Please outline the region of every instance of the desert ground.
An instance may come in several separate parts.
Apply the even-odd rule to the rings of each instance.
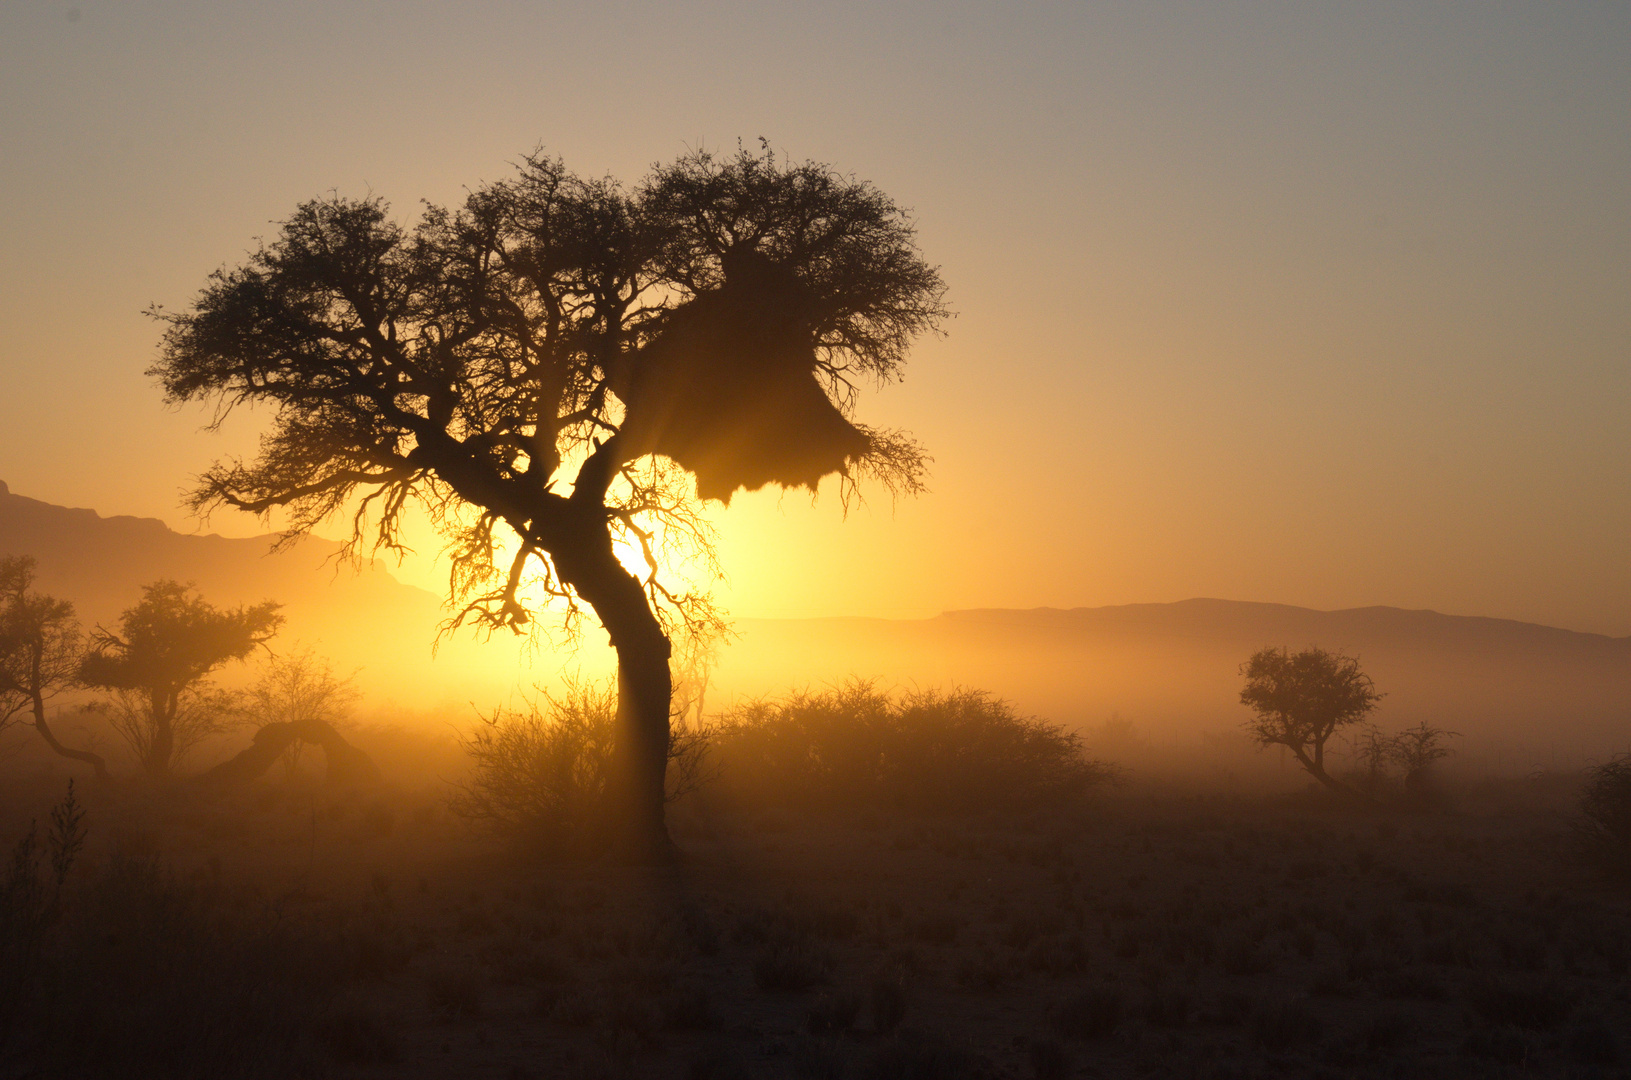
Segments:
[[[1135,773],[1060,807],[977,816],[836,809],[803,813],[718,799],[705,785],[670,810],[681,860],[662,869],[543,858],[449,813],[446,784],[391,782],[390,752],[376,747],[388,775],[383,787],[338,789],[308,771],[214,802],[131,787],[76,787],[85,842],[66,872],[54,921],[30,944],[13,932],[2,1074],[9,1076],[537,1077],[814,1078],[1106,1077],[1617,1077],[1631,1060],[1631,893],[1574,858],[1570,825],[1577,775],[1446,780],[1431,807],[1357,807],[1317,792],[1231,793]],[[14,845],[34,818],[44,836],[64,778],[40,766],[4,786],[3,840]],[[33,982],[17,976],[22,948],[34,948]],[[14,859],[7,893],[15,916],[20,865]]]

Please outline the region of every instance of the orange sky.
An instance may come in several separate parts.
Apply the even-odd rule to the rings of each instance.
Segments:
[[[407,216],[421,197],[448,203],[540,142],[578,171],[636,179],[652,160],[765,135],[790,156],[824,159],[866,178],[915,211],[926,256],[942,266],[959,318],[913,355],[906,382],[866,402],[862,420],[912,429],[937,457],[929,496],[891,510],[886,499],[842,522],[835,496],[747,495],[723,515],[728,606],[742,616],[849,614],[913,616],[966,606],[1092,605],[1207,595],[1331,607],[1389,603],[1631,634],[1631,458],[1624,433],[1631,379],[1631,13],[1624,5],[1371,4],[679,5],[383,4],[17,3],[0,10],[0,476],[22,495],[185,526],[177,490],[217,455],[253,448],[253,422],[204,436],[198,412],[168,413],[143,375],[158,334],[139,311],[153,301],[175,307],[301,200],[329,190],[386,195]],[[213,529],[244,535],[254,523],[219,517]]]

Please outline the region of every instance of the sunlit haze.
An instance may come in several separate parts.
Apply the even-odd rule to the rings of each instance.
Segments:
[[[1631,1077],[1631,2],[1439,0],[762,1],[4,0],[0,13],[0,1077],[659,1080],[1250,1077],[1256,1080]]]
[[[20,495],[199,529],[179,507],[179,491],[215,458],[253,450],[257,416],[206,435],[201,411],[167,411],[147,377],[160,327],[140,314],[148,304],[183,307],[218,266],[233,264],[300,201],[329,191],[386,196],[404,220],[425,200],[449,205],[538,145],[580,172],[637,181],[654,160],[764,137],[788,158],[830,161],[913,209],[921,249],[951,285],[948,333],[913,350],[904,382],[862,401],[863,421],[911,430],[935,457],[928,495],[895,505],[882,492],[844,517],[835,491],[743,494],[720,513],[723,604],[738,617],[860,615],[919,617],[954,608],[1103,605],[1209,596],[1334,608],[1377,604],[1514,618],[1619,635],[1631,633],[1631,504],[1624,420],[1631,400],[1631,8],[1606,4],[689,5],[18,3],[0,10],[0,321],[0,476]],[[442,590],[429,541],[399,576]],[[254,521],[217,514],[207,530],[241,537],[263,531]]]

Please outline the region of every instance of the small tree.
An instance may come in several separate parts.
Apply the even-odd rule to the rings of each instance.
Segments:
[[[1336,791],[1353,794],[1352,789],[1327,773],[1324,763],[1326,742],[1338,729],[1360,722],[1372,712],[1383,695],[1375,690],[1371,678],[1361,670],[1357,658],[1313,647],[1294,654],[1283,648],[1266,648],[1257,652],[1240,668],[1245,681],[1239,700],[1257,715],[1246,724],[1249,733],[1263,746],[1280,745],[1290,750],[1304,768],[1322,784]]]
[[[1397,737],[1386,733],[1374,725],[1369,724],[1350,738],[1361,771],[1365,789],[1373,794],[1382,789],[1386,780],[1389,766],[1397,760],[1398,750]]]
[[[1454,753],[1443,741],[1460,734],[1433,726],[1424,721],[1414,727],[1390,734],[1369,723],[1349,739],[1361,771],[1362,787],[1373,796],[1386,790],[1390,769],[1396,767],[1402,771],[1401,780],[1407,793],[1417,797],[1425,796],[1432,765]]]
[[[204,737],[221,729],[232,710],[233,698],[207,683],[208,676],[226,663],[244,659],[273,636],[282,621],[278,604],[269,601],[228,610],[218,609],[195,594],[190,587],[171,580],[161,580],[144,587],[142,600],[121,615],[118,634],[99,627],[93,635],[93,649],[84,658],[79,675],[86,685],[113,691],[111,718],[114,726],[130,745],[149,776],[164,778],[178,759]]]
[[[64,746],[52,730],[46,716],[47,701],[76,683],[83,650],[83,636],[72,603],[32,591],[36,561],[28,556],[0,556],[0,730],[12,723],[19,714],[31,711],[33,726],[49,746],[61,756],[90,764],[100,779],[108,775],[101,755]]]
[[[1393,759],[1403,770],[1406,789],[1418,792],[1428,777],[1430,768],[1438,761],[1450,756],[1453,752],[1443,741],[1450,737],[1457,737],[1459,733],[1434,727],[1423,721],[1415,727],[1406,729],[1393,737]]]

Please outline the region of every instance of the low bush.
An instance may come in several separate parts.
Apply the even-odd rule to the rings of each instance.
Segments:
[[[557,854],[577,853],[593,842],[612,761],[616,730],[617,693],[614,679],[598,683],[570,683],[560,698],[546,693],[522,709],[498,711],[484,721],[463,743],[475,766],[473,777],[462,785],[451,801],[453,812],[487,826],[496,833]],[[696,731],[675,731],[669,747],[668,795],[671,802],[696,786],[701,779],[706,752],[706,736]]]
[[[1631,754],[1623,754],[1590,770],[1579,803],[1579,815],[1575,822],[1575,830],[1584,856],[1602,872],[1617,878],[1631,878]]]
[[[941,812],[1034,808],[1078,796],[1113,777],[1114,767],[1087,757],[1079,736],[1055,725],[1016,713],[1010,704],[983,691],[964,689],[888,693],[863,680],[838,688],[738,706],[717,719],[709,730],[709,744],[722,786],[732,796],[757,805],[789,804],[803,808],[878,808]]]

